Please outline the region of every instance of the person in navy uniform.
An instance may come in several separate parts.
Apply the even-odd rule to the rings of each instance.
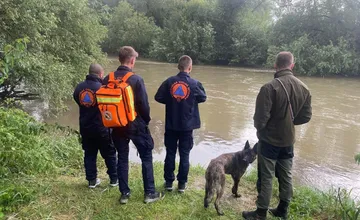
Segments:
[[[128,184],[129,164],[129,144],[130,140],[133,142],[140,156],[142,164],[142,172],[144,191],[144,203],[150,203],[155,202],[163,198],[164,194],[160,192],[156,192],[153,170],[153,162],[152,151],[154,147],[154,143],[148,126],[151,119],[150,114],[150,108],[147,94],[143,79],[139,75],[134,74],[126,81],[132,88],[134,96],[134,105],[136,113],[136,119],[128,124],[126,127],[119,127],[113,129],[112,137],[116,148],[118,152],[118,165],[119,189],[121,193],[120,204],[127,204],[131,194],[130,188]],[[133,70],[138,54],[135,49],[129,46],[122,46],[119,51],[119,60],[121,64],[114,73],[116,79],[121,79],[129,72],[133,72]],[[110,79],[108,75],[104,80],[103,84],[106,85]]]
[[[101,114],[98,108],[95,95],[96,91],[102,86],[102,80],[104,73],[103,68],[98,64],[90,64],[89,73],[86,77],[86,80],[78,84],[73,94],[74,99],[79,106],[80,114],[79,123],[80,121],[80,132],[82,139],[82,147],[84,151],[84,161],[86,177],[89,183],[89,188],[94,188],[99,185],[101,181],[97,177],[97,168],[96,163],[98,151],[100,151],[101,156],[104,158],[110,180],[110,186],[114,187],[118,185],[116,151],[112,143],[109,129],[104,126],[102,121]]]
[[[155,96],[155,100],[160,103],[165,104],[166,108],[166,120],[164,141],[166,148],[166,154],[164,170],[165,187],[167,191],[173,191],[173,182],[175,179],[174,173],[175,169],[175,161],[177,149],[179,150],[180,158],[179,170],[177,175],[178,185],[178,191],[181,193],[185,192],[188,176],[190,164],[189,159],[190,152],[193,146],[193,130],[201,127],[198,103],[206,102],[206,94],[202,84],[198,81],[190,77],[190,73],[192,69],[192,59],[188,56],[184,55],[179,60],[178,65],[179,73],[165,80],[159,88]]]

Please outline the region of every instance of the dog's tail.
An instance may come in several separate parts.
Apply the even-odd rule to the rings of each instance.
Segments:
[[[215,192],[215,187],[213,185],[213,181],[209,175],[211,175],[207,172],[205,177],[206,177],[205,191],[204,206],[206,208],[208,208],[209,204],[212,200],[214,196]]]

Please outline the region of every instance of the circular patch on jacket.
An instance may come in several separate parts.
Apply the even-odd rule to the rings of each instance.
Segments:
[[[88,107],[95,106],[96,102],[95,95],[93,91],[89,89],[85,89],[80,92],[79,97],[80,104],[86,107]]]
[[[171,87],[170,92],[173,97],[174,98],[179,102],[188,98],[190,94],[190,90],[189,85],[182,81],[178,81],[180,82],[175,82]]]

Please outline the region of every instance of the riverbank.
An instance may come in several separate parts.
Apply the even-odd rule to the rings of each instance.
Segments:
[[[100,166],[101,171],[99,175],[103,182],[99,187],[93,190],[88,189],[82,171],[73,174],[46,176],[37,176],[27,177],[26,181],[20,180],[31,194],[23,195],[23,198],[31,197],[31,199],[11,212],[6,212],[6,218],[11,219],[59,219],[63,220],[70,219],[239,219],[243,210],[251,210],[255,208],[256,192],[255,186],[256,176],[254,171],[243,178],[239,187],[242,198],[234,198],[231,194],[231,178],[227,177],[225,194],[221,204],[225,212],[225,216],[218,217],[212,204],[207,211],[203,208],[204,186],[204,169],[200,167],[192,167],[190,172],[189,187],[185,194],[179,194],[175,191],[171,193],[167,193],[162,201],[148,205],[143,203],[143,192],[141,174],[141,166],[132,163],[130,170],[130,179],[129,183],[132,189],[132,197],[127,205],[120,205],[118,201],[120,195],[118,189],[109,187],[104,167]],[[305,187],[295,187],[294,196],[290,210],[290,219],[350,219],[355,220],[358,218],[342,217],[342,206],[337,202],[335,193],[324,193]],[[158,191],[162,189],[162,173],[163,163],[154,163],[154,169]],[[347,210],[352,210],[351,200],[343,201]],[[271,203],[272,207],[276,205],[277,192],[274,192],[274,198]],[[269,216],[269,219],[276,219]]]
[[[189,180],[189,190],[183,195],[176,193],[167,193],[164,199],[154,204],[143,205],[143,194],[141,174],[141,166],[135,163],[131,163],[130,176],[130,185],[132,189],[132,197],[128,205],[122,206],[117,202],[120,196],[118,188],[109,188],[103,160],[99,158],[99,175],[103,182],[100,187],[93,190],[89,190],[85,181],[82,163],[82,152],[77,135],[67,128],[51,126],[37,122],[22,111],[4,109],[0,108],[0,218],[7,219],[214,219],[239,219],[242,211],[255,208],[256,192],[255,186],[256,178],[255,170],[247,175],[241,181],[239,190],[243,197],[237,199],[231,196],[231,178],[227,177],[226,191],[222,203],[226,216],[218,217],[212,205],[207,211],[203,207],[204,185],[204,168],[199,166],[191,168]],[[338,195],[336,191],[324,193],[307,187],[295,187],[293,200],[290,208],[291,218],[296,219],[355,219],[356,206],[355,202],[343,191]],[[157,189],[162,190],[163,178],[163,164],[158,162],[154,166]],[[277,190],[274,191],[273,207],[277,202]],[[353,218],[344,218],[345,209]]]

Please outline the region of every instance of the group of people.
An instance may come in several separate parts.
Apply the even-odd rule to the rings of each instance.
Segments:
[[[151,119],[148,98],[143,79],[138,75],[134,74],[127,79],[127,83],[131,86],[133,93],[136,118],[125,127],[107,128],[103,125],[102,117],[98,108],[96,98],[96,93],[102,86],[109,84],[109,75],[104,78],[104,69],[98,64],[91,64],[85,81],[80,83],[76,88],[73,95],[80,109],[80,133],[82,137],[82,145],[84,152],[84,160],[86,175],[90,188],[94,188],[101,183],[97,176],[96,161],[98,150],[105,161],[110,179],[110,186],[119,186],[121,194],[120,203],[125,205],[130,197],[131,193],[128,183],[129,161],[129,140],[134,143],[141,159],[143,181],[145,196],[145,203],[155,202],[163,197],[163,193],[155,191],[152,151],[155,146],[148,126]],[[193,130],[201,127],[198,104],[206,101],[206,93],[201,83],[189,76],[192,69],[192,59],[185,55],[179,59],[178,68],[180,72],[166,80],[160,87],[155,97],[156,101],[166,105],[166,131],[165,136],[166,156],[164,170],[165,187],[168,192],[173,190],[176,153],[179,149],[180,159],[179,171],[177,176],[179,192],[183,193],[186,187],[190,164],[189,155],[193,145]],[[120,48],[118,57],[121,64],[114,73],[114,79],[121,79],[134,68],[138,53],[131,47],[125,46]]]
[[[128,78],[124,76],[133,71],[138,54],[131,46],[125,46],[120,48],[118,57],[121,64],[111,78],[120,79],[124,78],[133,90],[134,106],[136,118],[127,125],[123,127],[108,128],[104,126],[102,117],[96,99],[96,92],[102,87],[110,82],[109,76],[104,77],[104,69],[98,64],[91,64],[85,80],[76,87],[73,96],[80,109],[80,133],[82,137],[82,147],[84,151],[84,165],[89,188],[94,188],[100,184],[97,174],[96,162],[98,150],[104,159],[110,180],[110,186],[118,186],[121,193],[120,204],[126,204],[130,198],[131,192],[128,182],[129,162],[129,140],[133,142],[141,158],[142,172],[144,191],[144,203],[151,203],[163,198],[164,194],[155,190],[152,151],[155,146],[148,126],[151,119],[148,98],[143,79],[139,75],[133,74]],[[254,122],[259,140],[258,155],[258,182],[257,186],[259,194],[257,201],[257,209],[252,212],[243,212],[243,218],[248,219],[265,219],[269,206],[272,188],[272,179],[275,173],[279,181],[280,201],[278,208],[270,210],[275,216],[286,217],[289,204],[292,194],[292,179],[291,175],[294,139],[294,125],[304,124],[311,119],[311,96],[307,86],[293,75],[294,57],[290,52],[282,52],[277,55],[275,67],[277,71],[273,80],[262,87],[257,98]],[[184,193],[187,187],[188,176],[190,164],[189,159],[190,152],[193,147],[193,130],[200,128],[200,118],[198,104],[206,101],[206,93],[201,83],[191,77],[192,65],[192,59],[185,55],[179,58],[178,66],[179,74],[170,77],[161,84],[155,96],[156,101],[166,106],[166,117],[164,141],[166,149],[166,155],[164,169],[165,190],[173,191],[176,152],[179,151],[180,161],[177,177],[179,193]]]

